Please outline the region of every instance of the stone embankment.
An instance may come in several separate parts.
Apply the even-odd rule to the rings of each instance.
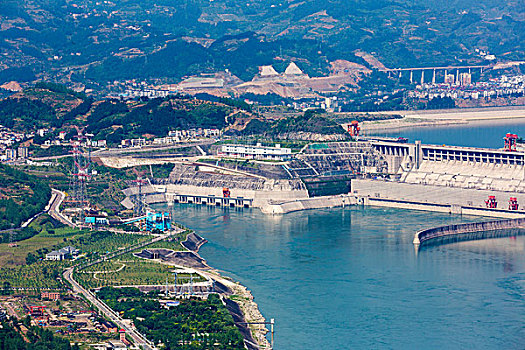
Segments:
[[[187,236],[185,241],[181,242],[181,246],[182,245],[189,250],[194,252],[198,252],[201,246],[207,242],[209,242],[207,240],[201,237],[195,233],[191,231]]]
[[[427,243],[448,242],[470,240],[511,236],[518,234],[519,229],[525,229],[525,218],[502,220],[482,222],[459,224],[437,227],[423,230],[416,233],[414,239],[413,243],[417,246]]]

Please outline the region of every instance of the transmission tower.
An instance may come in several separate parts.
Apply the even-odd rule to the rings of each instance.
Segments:
[[[88,138],[83,134],[81,129],[77,128],[78,135],[76,136],[77,140],[73,141],[73,148],[72,152],[73,156],[73,162],[70,175],[69,194],[70,197],[68,201],[75,207],[80,209],[80,220],[82,224],[85,216],[85,210],[89,203],[86,190],[86,184],[89,180],[91,175],[89,170],[91,163],[91,156]]]
[[[137,175],[137,179],[132,181],[138,184],[138,193],[133,196],[134,200],[133,199],[134,205],[134,212],[136,216],[140,216],[144,214],[145,210],[145,193],[143,193],[143,185],[149,184],[148,183],[147,178],[142,177],[144,176],[145,171],[139,171],[133,168],[133,172]]]

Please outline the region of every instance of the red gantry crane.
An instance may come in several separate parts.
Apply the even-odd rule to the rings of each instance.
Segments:
[[[504,149],[511,152],[514,151],[516,151],[516,145],[518,137],[516,134],[507,133],[505,137],[504,138]]]
[[[356,120],[354,120],[347,126],[347,130],[353,138],[359,136],[360,129],[359,124],[360,123]]]
[[[494,196],[489,196],[487,201],[486,199],[485,201],[487,209],[488,208],[497,208],[497,204],[496,197]]]
[[[509,210],[518,210],[519,206],[518,202],[516,197],[510,197],[509,202]]]

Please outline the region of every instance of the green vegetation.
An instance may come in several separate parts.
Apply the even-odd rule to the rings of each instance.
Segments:
[[[166,349],[244,349],[243,337],[233,323],[233,319],[217,295],[210,295],[207,300],[193,300],[181,301],[180,305],[167,309],[163,309],[155,298],[155,294],[145,294],[134,288],[125,288],[119,289],[104,287],[98,293],[98,297],[105,301],[112,309],[123,313],[123,318],[132,319],[138,330],[144,334],[155,343],[162,342]]]
[[[62,81],[82,82],[89,87],[116,80],[133,79],[173,82],[187,75],[228,70],[245,81],[251,79],[260,65],[274,64],[280,72],[290,60],[300,62],[303,69],[312,76],[328,72],[332,61],[339,59],[365,64],[360,50],[371,54],[390,67],[424,66],[484,62],[475,52],[476,48],[487,50],[502,59],[519,60],[524,56],[523,10],[520,2],[508,0],[452,1],[358,1],[336,0],[330,2],[314,0],[276,3],[272,0],[238,2],[225,0],[156,1],[152,0],[129,0],[116,2],[86,2],[72,1],[65,4],[51,1],[31,2],[4,1],[0,8],[4,21],[10,25],[3,32],[6,41],[0,49],[6,69],[0,72],[0,80],[28,81],[53,71]],[[46,13],[35,19],[35,13]]]
[[[167,277],[171,278],[171,272],[175,268],[172,266],[161,264],[155,261],[145,260],[132,254],[142,251],[142,248],[133,252],[127,253],[119,257],[93,265],[80,271],[76,272],[75,277],[80,284],[87,288],[96,288],[115,285],[161,285],[165,283]],[[160,248],[169,249],[177,251],[186,250],[180,245],[180,241],[184,240],[190,231],[186,230],[181,232],[172,239],[168,241],[164,240],[148,245],[148,248]],[[113,244],[113,249],[107,249],[109,252],[118,248],[131,245],[145,239],[152,238],[149,236],[124,234],[122,238],[133,236],[144,237],[139,240],[138,238],[133,238],[137,241],[122,242],[121,246],[117,244]],[[119,235],[114,235],[103,240],[105,247],[110,247],[109,242],[115,242]],[[179,275],[180,282],[185,282],[188,278],[188,276]],[[194,276],[194,281],[201,281],[200,277]],[[95,246],[100,240],[94,240]],[[86,252],[90,249],[87,245]]]
[[[13,129],[26,132],[40,128],[61,127],[65,122],[73,118],[67,113],[82,104],[84,96],[66,88],[62,85],[49,83],[39,83],[34,87],[26,89],[21,93],[5,99],[0,100],[0,124]]]
[[[120,144],[122,139],[144,137],[165,137],[170,130],[198,128],[217,128],[221,129],[235,121],[233,117],[228,119],[227,116],[236,111],[249,110],[250,106],[242,101],[222,97],[215,102],[183,98],[179,96],[123,102],[118,100],[106,100],[95,102],[58,84],[40,83],[36,87],[27,89],[16,97],[12,97],[0,100],[0,125],[27,132],[39,128],[52,128],[54,129],[43,137],[35,136],[32,143],[38,145],[55,138],[60,130],[67,131],[66,140],[76,136],[73,126],[86,127],[87,132],[94,134],[94,140],[107,140],[110,145]],[[32,147],[31,151],[38,156],[46,156],[64,154],[63,147],[55,146],[42,150]]]
[[[0,164],[0,229],[5,229],[19,226],[25,221],[44,209],[51,196],[51,189],[45,181],[34,176],[29,175],[24,172],[15,169],[9,166]]]
[[[72,264],[69,260],[58,262],[47,261],[43,260],[46,253],[71,245],[80,250],[82,255],[81,259],[97,259],[100,255],[152,238],[148,235],[111,233],[106,231],[96,231],[80,230],[63,226],[44,214],[33,222],[30,227],[34,231],[39,233],[25,240],[18,241],[16,246],[11,247],[6,243],[0,245],[0,287],[7,282],[13,288],[28,288],[32,289],[47,288],[60,288],[61,284],[56,280],[63,268]]]
[[[61,84],[49,82],[45,82],[41,81],[35,84],[35,88],[40,89],[44,89],[52,92],[69,95],[74,96],[81,99],[87,99],[87,96],[83,93],[79,93],[72,90],[68,88]]]
[[[320,110],[307,110],[302,116],[286,118],[278,121],[272,126],[271,134],[281,134],[299,132],[305,132],[321,134],[347,134],[345,130],[339,125],[333,122],[322,115],[324,111]]]
[[[97,105],[87,119],[88,131],[95,134],[95,138],[105,138],[111,143],[118,143],[125,138],[140,137],[144,135],[166,136],[169,130],[196,128],[223,128],[226,124],[226,116],[231,108],[225,105],[217,105],[197,100],[191,101],[173,97],[152,99],[142,103],[135,103],[127,104],[119,101],[109,100]]]
[[[301,115],[288,117],[273,122],[263,121],[256,119],[252,119],[245,128],[240,133],[243,135],[264,135],[265,138],[269,137],[273,139],[278,139],[289,134],[302,133],[307,133],[327,135],[339,135],[347,139],[347,132],[338,124],[330,119],[325,115],[324,110],[308,110]],[[233,130],[230,130],[231,133],[239,133]]]
[[[46,253],[63,246],[69,245],[70,241],[74,241],[78,237],[85,235],[85,232],[66,227],[53,229],[48,225],[43,225],[40,232],[27,239],[18,241],[16,246],[11,247],[6,243],[0,244],[0,266],[5,267],[13,267],[26,264],[28,262],[27,257],[30,256],[29,261],[33,262],[38,259],[44,257]],[[30,226],[34,231],[36,226]],[[36,258],[35,260],[31,256]]]
[[[36,235],[39,232],[34,229],[30,227],[26,227],[18,230],[8,230],[4,232],[0,232],[0,244],[5,243],[15,242],[28,239]]]
[[[9,98],[0,101],[0,124],[10,128],[14,128],[20,130],[31,130],[41,126],[45,123],[50,125],[55,121],[56,117],[54,109],[48,105],[38,100],[32,100],[25,98],[14,99]]]
[[[164,285],[168,277],[169,283],[173,283],[173,273],[174,267],[156,262],[128,256],[123,256],[121,258],[103,262],[92,266],[75,273],[75,279],[85,287],[91,289],[109,286],[142,285]],[[186,274],[178,274],[178,283],[186,283],[190,281],[190,276]],[[193,275],[193,282],[201,282],[205,280],[197,275]]]
[[[58,280],[61,276],[64,264],[60,262],[48,261],[44,261],[29,265],[24,265],[12,267],[0,267],[0,294],[7,295],[17,292],[28,294],[38,294],[40,289],[48,289],[59,290],[63,289],[63,284]],[[18,291],[19,288],[23,290]]]
[[[67,340],[54,336],[52,331],[40,327],[30,326],[29,327],[28,322],[24,322],[29,328],[25,333],[25,337],[22,336],[22,332],[19,323],[12,321],[14,322],[2,322],[0,330],[0,349],[13,350],[76,350],[80,348],[76,345],[71,346]]]

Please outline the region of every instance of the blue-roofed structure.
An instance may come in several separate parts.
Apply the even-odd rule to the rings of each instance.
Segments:
[[[171,230],[171,216],[169,212],[147,212],[146,215],[141,216],[129,219],[123,222],[126,224],[134,224],[143,230],[150,231],[157,230],[162,231]]]

